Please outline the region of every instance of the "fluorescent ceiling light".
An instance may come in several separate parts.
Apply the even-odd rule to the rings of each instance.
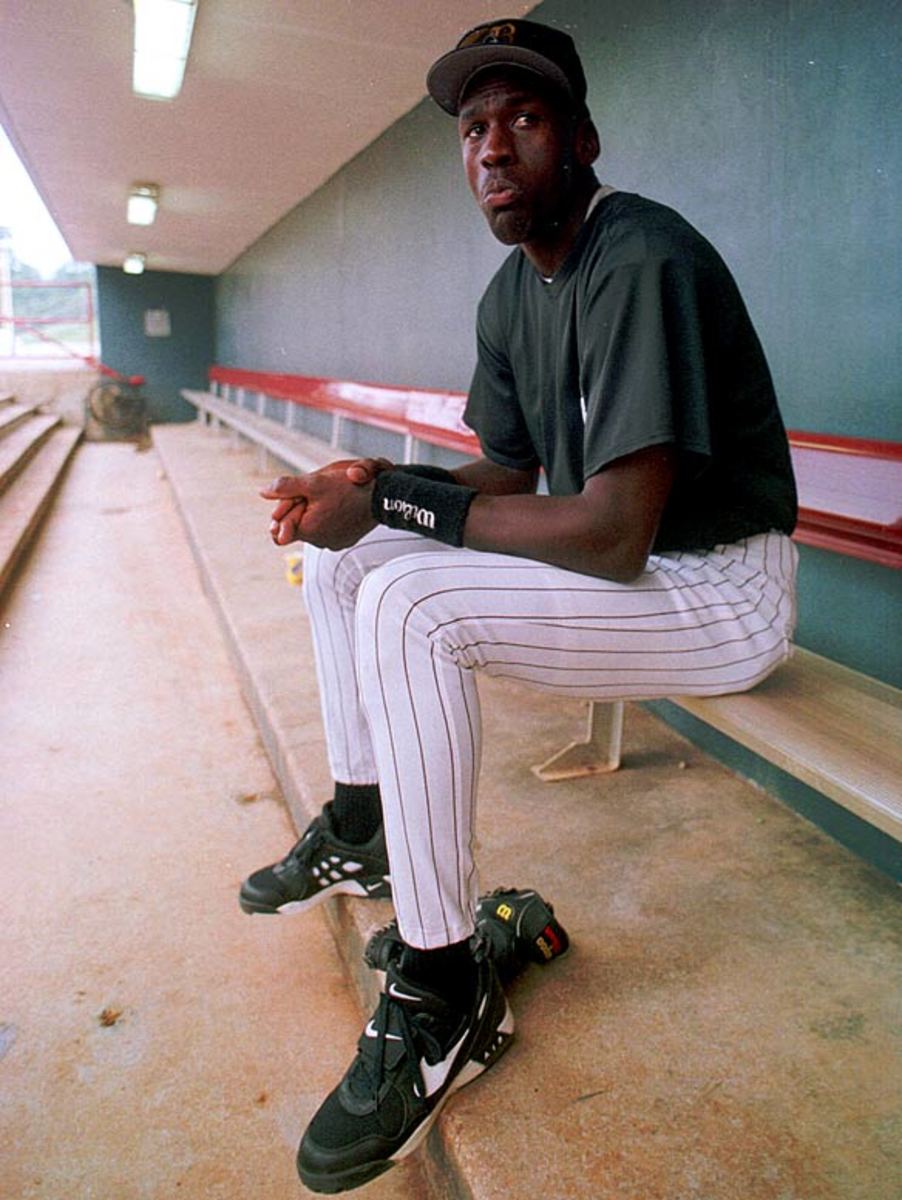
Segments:
[[[146,226],[152,224],[155,218],[159,200],[159,189],[157,185],[151,184],[136,184],[131,187],[128,198],[127,211],[127,219],[130,224]]]
[[[133,0],[135,20],[133,78],[133,92],[145,97],[160,99],[173,99],[179,94],[188,58],[197,7],[197,0]]]
[[[146,255],[142,253],[131,253],[125,259],[123,263],[123,272],[131,274],[140,274],[144,272],[146,259]]]

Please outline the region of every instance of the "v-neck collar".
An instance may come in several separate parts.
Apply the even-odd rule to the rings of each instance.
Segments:
[[[618,189],[602,183],[595,191],[588,205],[584,219],[573,245],[556,273],[550,277],[542,276],[531,263],[528,264],[544,292],[552,296],[556,295],[561,286],[572,273],[580,257],[581,248],[598,210],[610,196],[617,194]],[[521,254],[525,254],[521,249]]]

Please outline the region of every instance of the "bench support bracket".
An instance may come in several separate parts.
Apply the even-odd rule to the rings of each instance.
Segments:
[[[533,772],[541,781],[550,782],[612,772],[620,767],[624,704],[621,700],[611,703],[590,701],[588,705],[586,733],[584,738],[572,742],[539,765],[532,767]]]

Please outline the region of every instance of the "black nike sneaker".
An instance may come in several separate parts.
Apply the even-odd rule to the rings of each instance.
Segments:
[[[491,1066],[510,1045],[515,1025],[492,963],[485,956],[477,963],[478,979],[475,997],[467,1013],[451,1007],[441,996],[402,976],[397,963],[390,964],[376,1011],[359,1039],[357,1055],[341,1082],[325,1100],[307,1128],[298,1151],[297,1166],[302,1182],[314,1192],[332,1194],[356,1188],[381,1174],[420,1145],[449,1096]]]
[[[476,914],[476,935],[483,941],[501,979],[506,982],[519,974],[530,961],[544,964],[564,954],[569,947],[569,936],[555,916],[553,906],[532,889],[499,888],[479,899]],[[399,956],[403,945],[395,920],[371,934],[364,951],[364,959],[371,968],[384,970]]]
[[[391,895],[389,868],[382,826],[367,844],[357,845],[342,841],[333,830],[331,819],[331,801],[309,826],[300,840],[281,861],[254,872],[241,886],[239,901],[244,912],[272,914],[305,911],[330,896],[341,893],[370,898],[385,898]]]

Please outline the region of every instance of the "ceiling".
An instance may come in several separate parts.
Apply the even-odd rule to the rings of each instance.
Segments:
[[[424,96],[426,68],[468,27],[496,15],[521,16],[536,4],[489,0],[200,0],[188,68],[180,97],[170,103],[141,99],[131,93],[132,9],[129,0],[0,0],[0,119],[76,260],[119,266],[129,251],[146,252],[148,269],[216,274]],[[126,193],[133,182],[154,182],[163,189],[156,223],[147,229],[129,226],[125,218]]]

